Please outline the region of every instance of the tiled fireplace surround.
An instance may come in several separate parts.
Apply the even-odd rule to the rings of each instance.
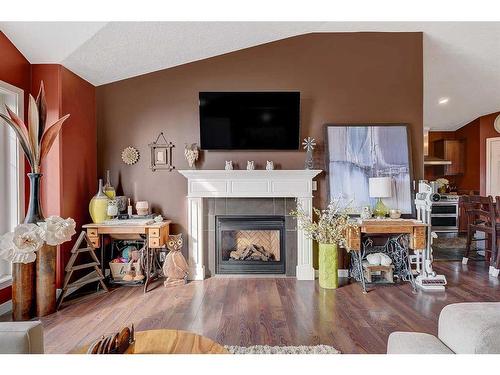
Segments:
[[[307,214],[312,215],[312,200],[315,189],[314,178],[323,171],[320,170],[178,170],[187,180],[188,240],[188,252],[189,280],[203,280],[209,273],[213,275],[215,264],[215,217],[218,212],[224,212],[228,215],[240,215],[249,214],[257,216],[262,214],[273,215],[279,212],[286,215],[296,202]],[[288,230],[285,237],[286,253],[286,274],[293,275],[293,266],[295,262],[295,277],[299,280],[314,280],[314,269],[312,263],[312,240],[306,236],[305,232],[299,228],[295,228],[296,224],[292,218],[288,217]],[[295,231],[295,241],[291,240]],[[292,252],[295,246],[296,251]]]
[[[286,249],[285,256],[286,276],[295,276],[297,263],[297,238],[296,219],[288,214],[296,208],[295,198],[207,198],[203,200],[203,242],[206,246],[208,251],[204,252],[204,262],[206,269],[206,276],[210,277],[215,275],[215,224],[217,215],[247,215],[251,216],[258,215],[266,216],[277,215],[281,215],[285,216],[285,221],[286,235],[285,239]]]

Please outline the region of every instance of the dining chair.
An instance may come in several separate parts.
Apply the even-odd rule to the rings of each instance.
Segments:
[[[497,227],[500,227],[497,223],[497,206],[499,203],[495,204],[491,196],[469,196],[463,197],[463,206],[466,211],[467,219],[467,239],[466,252],[462,262],[467,263],[470,251],[471,245],[473,241],[485,241],[485,256],[490,264],[490,274],[493,268],[498,269],[499,265],[497,257]],[[476,231],[485,233],[485,238],[473,238]]]

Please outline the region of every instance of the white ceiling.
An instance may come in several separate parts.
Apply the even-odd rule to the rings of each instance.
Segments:
[[[417,23],[363,22],[108,22],[0,22],[0,28],[27,58],[32,63],[60,63],[96,86],[214,56],[244,48],[308,32],[373,31],[424,31],[424,126],[433,129],[452,130],[460,127],[476,117],[500,110],[500,22],[482,23],[471,22],[449,23],[421,22]],[[438,104],[439,98],[450,98],[445,105]]]

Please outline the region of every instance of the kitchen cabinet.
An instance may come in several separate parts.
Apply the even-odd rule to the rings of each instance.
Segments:
[[[459,175],[464,173],[465,150],[464,143],[464,139],[443,139],[435,141],[433,144],[434,148],[434,155],[439,158],[451,161],[451,165],[443,165],[444,170],[443,175],[448,176]]]

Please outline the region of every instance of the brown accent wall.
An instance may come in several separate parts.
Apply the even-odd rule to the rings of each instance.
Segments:
[[[173,159],[177,169],[188,169],[183,153],[185,143],[199,142],[198,91],[241,91],[296,90],[301,92],[301,137],[312,136],[318,140],[319,146],[316,151],[317,167],[324,168],[324,148],[323,125],[327,123],[410,123],[415,179],[423,178],[423,98],[422,33],[315,33],[290,38],[97,87],[98,156],[98,170],[100,177],[110,168],[113,183],[121,185],[124,194],[136,200],[148,200],[156,212],[161,212],[175,222],[173,232],[185,232],[187,222],[186,179],[176,172],[151,172],[148,143],[152,142],[161,130],[175,145]],[[226,152],[204,151],[198,169],[222,169],[226,160],[233,160],[240,168],[244,168],[247,160],[255,160],[258,169],[263,168],[266,160],[273,160],[280,169],[303,169],[305,152],[301,150],[285,152]],[[125,166],[120,159],[121,150],[130,145],[140,149],[141,159],[135,166]],[[327,200],[326,181],[323,175],[319,180],[319,191],[316,195],[315,205],[324,206]]]

